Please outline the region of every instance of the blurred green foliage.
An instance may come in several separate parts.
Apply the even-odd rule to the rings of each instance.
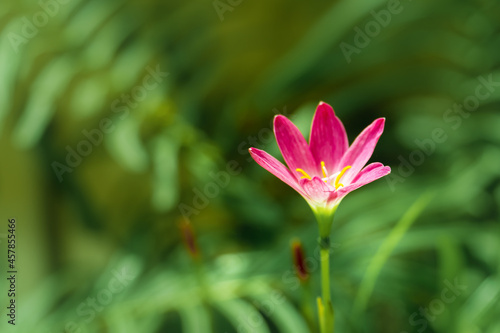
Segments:
[[[332,280],[337,332],[419,332],[500,333],[500,230],[499,223],[500,179],[500,77],[500,8],[495,0],[386,1],[350,0],[301,2],[199,1],[42,0],[39,4],[31,1],[5,1],[0,4],[0,119],[2,163],[0,174],[0,209],[2,222],[14,216],[18,222],[18,321],[15,329],[6,323],[6,279],[0,279],[2,332],[309,332],[308,324],[301,313],[301,293],[292,271],[289,240],[297,236],[304,242],[314,276],[311,286],[313,296],[318,294],[317,227],[304,199],[251,161],[246,151],[251,145],[280,156],[270,129],[274,114],[285,113],[307,134],[316,104],[322,99],[331,104],[345,124],[350,140],[376,117],[387,117],[387,125],[372,159],[392,166],[393,174],[349,195],[339,208],[332,233]],[[201,264],[193,262],[184,249],[178,228],[181,204],[189,206],[202,254]],[[443,302],[450,283],[463,286],[451,301]],[[6,228],[0,231],[1,247],[5,245]],[[196,193],[213,193],[205,201]],[[7,258],[0,258],[3,275]],[[346,57],[345,44],[353,51]],[[397,5],[397,14],[387,11]]]

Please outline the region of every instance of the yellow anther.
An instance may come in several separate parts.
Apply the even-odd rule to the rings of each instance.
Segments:
[[[306,178],[310,180],[311,178],[305,171],[299,168],[297,168],[296,171],[302,173],[303,175],[304,176],[300,178],[302,179]]]
[[[336,178],[335,181],[335,188],[337,189],[342,186],[342,187],[345,186],[341,183],[339,183],[339,182],[341,178],[348,169],[352,167],[351,166],[347,166],[342,169],[342,170]]]
[[[321,161],[321,165],[323,176],[323,178],[327,178],[328,177],[325,165],[325,162],[323,161]]]

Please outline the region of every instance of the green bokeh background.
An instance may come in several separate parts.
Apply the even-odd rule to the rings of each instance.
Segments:
[[[317,103],[322,100],[332,105],[346,127],[350,141],[376,117],[387,117],[386,128],[371,159],[392,166],[392,174],[349,195],[338,208],[332,232],[332,296],[336,313],[336,332],[417,332],[500,333],[500,237],[499,218],[500,186],[500,7],[497,1],[421,0],[394,2],[360,0],[314,1],[194,1],[74,0],[10,1],[0,2],[0,216],[0,268],[1,332],[193,332],[280,332],[311,332],[302,313],[303,296],[292,270],[289,240],[298,237],[303,242],[312,274],[309,304],[314,310],[318,292],[317,227],[309,207],[301,197],[250,159],[246,149],[253,146],[279,156],[270,125],[275,114],[287,114],[306,135]],[[7,218],[17,219],[17,326],[7,325]],[[178,226],[182,216],[178,205],[194,207],[190,215],[201,253],[201,263],[194,264],[183,245]],[[66,165],[68,150],[84,149],[85,133],[97,130],[107,118],[109,129],[85,155],[58,178],[53,162]],[[141,88],[151,69],[166,73],[152,89]],[[465,287],[450,294],[449,283]],[[205,203],[196,193],[211,193]],[[357,48],[346,57],[345,47]],[[485,79],[494,83],[480,88]],[[223,185],[214,185],[217,174]]]

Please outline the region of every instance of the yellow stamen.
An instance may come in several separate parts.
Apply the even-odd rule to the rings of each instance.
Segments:
[[[328,178],[326,169],[325,165],[325,162],[323,161],[321,161],[321,165],[323,176],[323,178],[327,178],[327,176]]]
[[[351,168],[351,166],[347,166],[342,169],[342,170],[336,178],[335,181],[335,188],[338,189],[341,185],[342,187],[345,186],[341,183],[339,183],[339,182],[341,178],[347,170]]]
[[[303,175],[304,176],[300,178],[302,179],[306,178],[310,180],[311,178],[305,171],[299,168],[297,168],[296,171],[302,173]]]

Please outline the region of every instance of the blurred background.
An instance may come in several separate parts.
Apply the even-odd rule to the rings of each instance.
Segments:
[[[247,150],[251,146],[264,149],[281,160],[270,125],[275,114],[287,114],[306,135],[318,101],[330,103],[345,125],[350,141],[376,117],[387,117],[386,128],[371,159],[392,166],[392,174],[349,195],[338,208],[332,232],[332,295],[336,316],[336,332],[419,332],[500,333],[500,238],[499,215],[500,191],[500,8],[496,0],[390,1],[277,1],[217,0],[213,1],[45,0],[0,2],[0,142],[2,161],[0,170],[1,332],[208,332],[315,332],[315,299],[320,294],[317,225],[304,199],[250,159]],[[16,218],[16,327],[8,324],[7,219]],[[311,275],[308,298],[294,274],[289,242],[296,237],[302,241]],[[194,256],[182,239],[183,215],[189,218],[197,242]]]

